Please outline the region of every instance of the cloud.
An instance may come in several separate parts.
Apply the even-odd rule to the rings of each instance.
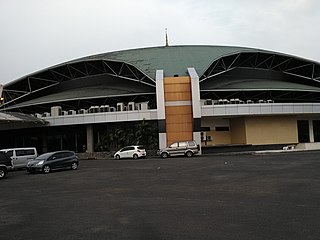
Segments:
[[[128,0],[107,1],[101,0],[90,1],[86,0],[1,0],[0,5],[0,27],[2,31],[0,50],[0,83],[4,83],[38,70],[69,60],[88,55],[105,52],[133,48],[164,45],[164,29],[168,28],[170,45],[190,44],[229,45],[254,47],[288,53],[320,61],[320,51],[318,45],[319,34],[317,28],[317,24],[320,20],[320,1],[312,0],[272,0],[266,1],[244,0],[226,0],[222,1],[214,0],[138,0],[134,1]]]

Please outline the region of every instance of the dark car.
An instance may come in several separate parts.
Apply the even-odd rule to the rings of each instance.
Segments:
[[[39,156],[33,160],[28,162],[27,167],[27,171],[31,173],[35,172],[39,172],[48,173],[56,169],[61,169],[68,168],[73,170],[77,169],[79,164],[78,159],[74,151],[57,151],[55,152],[51,152],[43,154]]]
[[[12,162],[11,158],[7,156],[4,152],[0,152],[0,179],[1,179],[5,178],[8,172],[8,170],[12,169]]]

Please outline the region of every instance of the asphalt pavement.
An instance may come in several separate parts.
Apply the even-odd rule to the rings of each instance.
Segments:
[[[242,240],[277,239],[299,240],[320,239],[320,165],[319,152],[289,152],[289,153],[218,155],[211,155],[189,158],[170,158],[166,159],[154,158],[138,160],[81,160],[78,171],[66,170],[53,172],[49,174],[28,174],[24,171],[10,172],[6,179],[0,181],[0,239],[48,240],[86,239],[150,239],[154,240],[163,239],[233,239]]]

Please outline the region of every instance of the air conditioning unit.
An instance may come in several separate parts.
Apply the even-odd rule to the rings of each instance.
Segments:
[[[50,117],[50,113],[48,112],[44,112],[42,115],[42,117]]]
[[[104,105],[100,106],[100,107],[99,111],[102,112],[109,112],[109,105]]]
[[[230,101],[227,99],[223,99],[223,104],[230,104]]]
[[[204,105],[213,105],[213,103],[211,99],[208,99],[206,100]]]
[[[118,112],[123,111],[124,111],[124,103],[122,102],[118,103],[117,104],[117,110]]]
[[[127,109],[128,111],[132,111],[135,110],[135,103],[133,102],[129,102],[128,105]]]
[[[234,100],[235,104],[241,104],[239,103],[244,102],[238,98],[237,98],[235,99]]]
[[[76,111],[74,110],[69,110],[68,113],[68,115],[75,115],[76,113]]]
[[[54,106],[52,107],[51,108],[51,116],[58,116],[62,114],[62,107],[60,106]]]
[[[99,112],[99,106],[91,106],[88,111],[90,113],[95,113]]]
[[[80,109],[79,111],[78,109],[78,114],[86,114],[88,111],[85,109]]]
[[[214,105],[215,105],[219,104],[218,100],[212,100],[213,104]]]
[[[142,103],[138,103],[140,104],[139,108],[141,109],[138,109],[143,111],[144,110],[148,110],[148,102],[140,102]]]

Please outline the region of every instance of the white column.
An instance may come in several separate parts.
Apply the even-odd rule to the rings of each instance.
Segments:
[[[94,151],[94,142],[93,129],[93,125],[87,125],[86,129],[87,137],[87,150],[85,150],[89,153],[93,153]]]
[[[191,77],[191,88],[192,98],[192,102],[193,118],[201,118],[201,108],[200,97],[200,93],[199,78],[197,73],[195,69],[193,68],[188,68],[188,72],[190,77]]]
[[[314,135],[313,124],[313,120],[308,119],[310,120],[308,120],[309,126],[309,137],[310,143],[314,143]]]
[[[165,109],[164,89],[164,71],[162,70],[157,70],[156,73],[156,87],[157,107],[157,114],[159,133],[159,147],[160,149],[166,147],[166,136]]]
[[[191,87],[192,101],[193,121],[193,138],[200,147],[200,154],[202,153],[201,148],[201,110],[200,93],[199,78],[195,68],[188,68],[188,72],[191,79]]]

